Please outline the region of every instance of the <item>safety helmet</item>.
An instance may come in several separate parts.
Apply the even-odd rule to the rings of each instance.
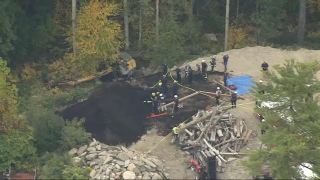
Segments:
[[[221,89],[219,88],[221,87],[217,87],[217,90]]]
[[[176,98],[179,96],[175,95],[173,96]]]
[[[175,81],[174,79],[174,83],[177,83],[176,79]]]
[[[152,96],[155,96],[156,94],[157,93],[152,93]]]
[[[264,81],[262,80],[258,81],[261,83]]]
[[[160,86],[163,84],[160,82],[159,85]]]
[[[202,60],[202,62],[205,62],[205,60]]]
[[[237,94],[237,91],[234,91],[235,94]]]
[[[159,96],[163,96],[162,92]]]

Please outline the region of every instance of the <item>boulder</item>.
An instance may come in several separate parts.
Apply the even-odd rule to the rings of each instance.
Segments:
[[[94,178],[96,175],[96,171],[93,169],[90,173],[89,177],[90,176],[92,178]]]
[[[103,151],[99,153],[98,156],[107,156],[109,154],[105,151]]]
[[[94,147],[90,147],[86,149],[88,150],[86,151],[89,151],[89,153],[92,152],[96,152],[96,148]]]
[[[103,163],[104,164],[110,163],[113,159],[113,158],[108,155],[107,154],[106,158]]]
[[[97,153],[92,153],[94,154],[90,154],[86,156],[86,159],[89,161],[93,160],[97,157]]]
[[[77,157],[73,157],[72,160],[73,158],[73,162],[77,163],[81,162],[81,158]]]
[[[122,175],[123,179],[126,180],[131,180],[136,179],[136,176],[134,172],[130,171],[125,171]]]
[[[126,160],[124,163],[124,167],[126,167],[130,164],[130,160]]]
[[[72,149],[67,153],[73,157],[77,154],[78,150],[75,148]]]
[[[80,147],[77,152],[78,157],[79,156],[84,153],[87,149],[88,146],[86,145],[81,147]]]
[[[156,165],[150,161],[146,159],[141,157],[140,159],[149,166],[152,166],[150,167],[156,168]]]
[[[126,164],[122,161],[116,161],[116,165],[117,164],[120,166],[124,166]]]
[[[96,146],[96,149],[99,151],[101,151],[101,145],[100,144]]]
[[[128,171],[134,171],[135,167],[136,168],[135,164],[131,163],[130,163],[127,168]]]
[[[118,159],[119,159],[123,161],[125,161],[129,159],[129,156],[125,153],[120,153],[119,155],[118,153],[118,157],[117,155]]]

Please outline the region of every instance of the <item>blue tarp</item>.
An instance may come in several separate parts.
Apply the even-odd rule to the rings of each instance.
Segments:
[[[241,95],[249,93],[251,88],[256,86],[257,85],[252,82],[251,76],[247,75],[243,75],[243,76],[236,77],[227,79],[227,85],[234,85],[237,87],[237,91],[236,89],[238,95]]]

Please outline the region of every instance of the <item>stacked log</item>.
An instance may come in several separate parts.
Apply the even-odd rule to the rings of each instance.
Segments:
[[[209,157],[216,156],[218,167],[217,171],[224,172],[227,163],[235,159],[229,156],[242,155],[240,151],[246,144],[250,138],[252,133],[252,130],[248,128],[244,120],[233,116],[227,109],[223,109],[218,107],[214,107],[210,110],[199,110],[197,114],[193,116],[192,120],[189,122],[180,124],[178,131],[179,133],[179,144],[185,148],[182,149],[192,153],[196,153],[200,159],[205,159]]]

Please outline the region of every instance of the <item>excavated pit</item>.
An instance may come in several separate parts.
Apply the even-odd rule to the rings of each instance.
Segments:
[[[64,119],[85,118],[85,127],[86,131],[91,133],[93,137],[100,141],[110,145],[121,144],[129,145],[134,142],[138,141],[143,134],[153,125],[157,127],[160,135],[165,135],[170,132],[172,127],[182,122],[190,117],[200,109],[204,109],[208,105],[214,104],[214,100],[202,95],[197,95],[180,103],[183,104],[183,108],[179,110],[172,119],[172,107],[168,107],[167,111],[168,115],[149,119],[145,119],[151,114],[151,104],[145,104],[142,102],[151,95],[151,90],[144,90],[143,88],[131,86],[131,85],[124,81],[118,81],[116,82],[110,82],[106,83],[94,90],[88,99],[65,109],[61,114]],[[198,90],[214,92],[217,86],[211,82],[201,81],[199,82],[195,82],[189,87]],[[161,73],[137,79],[142,84],[147,84],[148,86],[152,86],[160,80]],[[183,97],[192,93],[193,91],[180,87],[179,92],[179,97]],[[219,79],[221,75],[220,71],[213,74],[209,74],[209,78]],[[172,84],[171,78],[169,78],[168,85]],[[169,94],[173,93],[172,92],[171,88],[169,88]],[[169,96],[169,103],[173,98]]]

